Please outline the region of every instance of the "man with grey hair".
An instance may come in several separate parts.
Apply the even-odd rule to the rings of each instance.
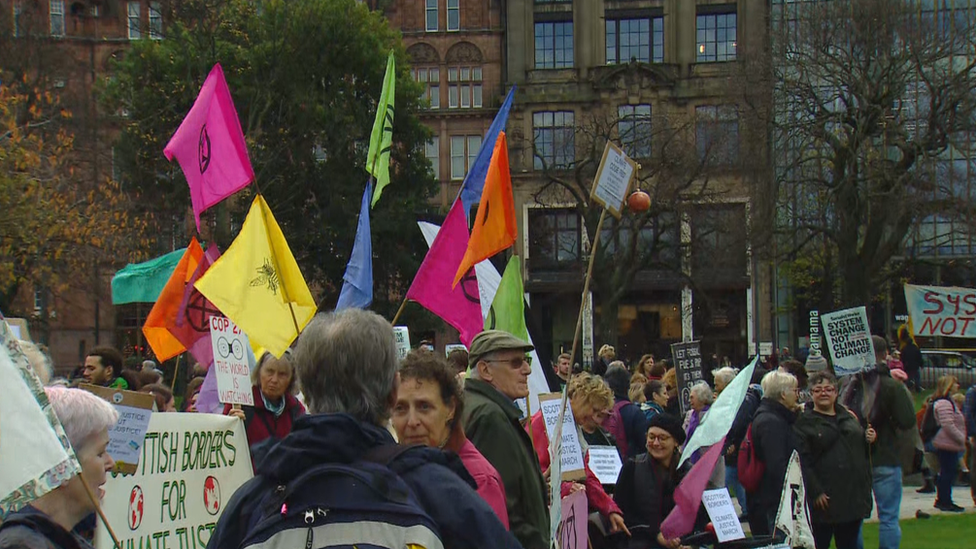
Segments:
[[[526,353],[533,349],[532,345],[504,331],[486,330],[476,336],[471,343],[469,354],[470,375],[464,386],[465,400],[464,430],[469,439],[500,474],[505,488],[507,509],[512,532],[525,549],[548,549],[550,543],[548,512],[546,502],[546,487],[531,439],[521,423],[522,412],[515,403],[515,399],[526,398],[529,393],[527,379],[532,370]]]
[[[261,543],[280,546],[319,546],[325,543],[344,546],[450,548],[517,548],[519,544],[475,491],[475,483],[458,457],[436,448],[397,446],[387,428],[399,383],[397,352],[392,325],[377,314],[356,308],[316,315],[299,337],[292,359],[310,414],[297,419],[291,432],[269,451],[255,478],[240,488],[230,501],[207,546],[216,549],[236,548]]]

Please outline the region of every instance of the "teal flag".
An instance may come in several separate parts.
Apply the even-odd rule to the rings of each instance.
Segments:
[[[527,342],[529,337],[525,321],[523,280],[520,265],[520,257],[513,255],[509,261],[499,284],[497,292],[485,321],[485,330],[494,329],[505,331]]]
[[[716,399],[707,413],[706,421],[702,422],[695,431],[683,450],[678,466],[679,468],[698,448],[707,448],[721,441],[728,433],[744,399],[758,360],[758,355],[747,367],[740,371]]]
[[[111,282],[113,305],[117,305],[140,302],[145,303],[155,303],[183,255],[186,249],[184,248],[142,263],[128,265],[116,273]]]
[[[374,208],[381,195],[382,191],[390,182],[389,166],[392,143],[392,132],[394,116],[395,90],[395,59],[392,50],[388,57],[388,62],[370,140],[370,144],[366,164],[366,169],[375,179],[376,185],[371,204]]]

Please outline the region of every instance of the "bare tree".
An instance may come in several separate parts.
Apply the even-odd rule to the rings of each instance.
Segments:
[[[976,150],[976,58],[973,54],[976,37],[976,13],[970,7],[933,11],[932,2],[876,0],[808,0],[775,5],[767,74],[773,91],[771,120],[776,188],[776,244],[780,256],[796,260],[786,270],[815,285],[821,308],[842,305],[870,304],[871,297],[892,270],[891,260],[935,233],[925,230],[936,220],[953,220],[957,228],[972,224],[976,197],[966,187],[966,175],[950,168],[956,159],[971,159]]]

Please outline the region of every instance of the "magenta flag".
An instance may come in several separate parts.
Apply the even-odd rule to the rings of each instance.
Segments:
[[[201,213],[249,184],[255,177],[248,155],[239,119],[220,64],[216,64],[205,81],[195,102],[174,135],[164,149],[165,157],[172,162],[174,155],[180,165],[188,183],[198,231]]]
[[[704,490],[718,460],[722,456],[725,440],[725,436],[719,441],[711,446],[701,459],[694,465],[677,487],[674,494],[675,506],[669,514],[661,524],[661,532],[667,540],[690,534],[693,530],[701,503]]]
[[[480,296],[478,284],[474,269],[469,269],[457,286],[452,289],[454,278],[466,250],[469,237],[466,218],[461,200],[456,200],[438,233],[407,293],[407,298],[417,302],[458,330],[461,342],[466,345],[483,329],[484,322],[481,313]]]

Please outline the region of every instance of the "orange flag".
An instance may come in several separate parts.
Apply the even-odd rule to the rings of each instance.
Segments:
[[[170,327],[174,326],[187,283],[193,275],[203,258],[204,252],[197,240],[193,238],[149,314],[143,329],[145,337],[159,361],[165,361],[185,351],[185,346],[170,332]]]
[[[517,229],[512,186],[508,157],[507,140],[504,132],[500,132],[499,137],[496,141],[479,207],[470,236],[465,254],[457,271],[453,285],[455,287],[468,270],[476,264],[513,245],[517,235]]]

